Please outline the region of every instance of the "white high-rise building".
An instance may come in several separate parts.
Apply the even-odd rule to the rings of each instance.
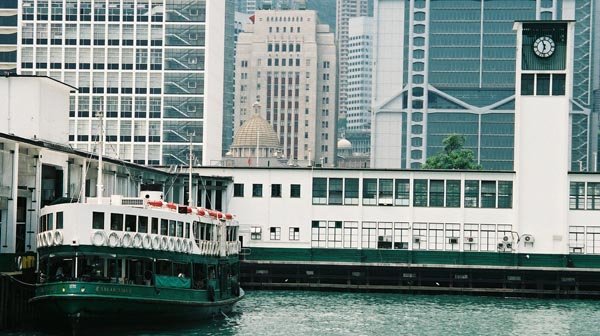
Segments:
[[[223,147],[223,124],[231,120],[232,110],[231,99],[233,85],[227,83],[233,74],[233,0],[21,0],[18,5],[18,38],[14,41],[19,51],[15,70],[21,74],[46,75],[79,88],[78,92],[71,96],[69,134],[71,145],[78,149],[95,151],[100,126],[97,112],[103,112],[107,143],[105,147],[106,155],[141,164],[158,165],[187,165],[190,135],[193,141],[195,156],[204,166],[221,158]]]
[[[329,27],[318,23],[317,12],[309,10],[288,10],[282,11],[266,10],[256,12],[254,23],[247,26],[244,32],[240,33],[237,46],[236,65],[235,113],[234,128],[238,128],[257,111],[270,123],[278,136],[286,158],[299,163],[311,161],[328,165],[334,164],[336,124],[336,104],[335,100],[336,84],[336,51],[333,33],[329,32]]]
[[[357,17],[350,19],[348,44],[347,101],[347,120],[345,138],[349,140],[352,144],[352,151],[355,153],[368,154],[370,150],[371,100],[372,72],[373,63],[372,58],[373,44],[372,17]]]

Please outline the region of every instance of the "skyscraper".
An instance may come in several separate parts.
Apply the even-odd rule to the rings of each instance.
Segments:
[[[466,147],[473,150],[478,161],[486,169],[513,170],[514,141],[515,39],[512,23],[517,20],[575,20],[575,60],[571,120],[571,170],[586,170],[593,167],[588,160],[594,156],[597,128],[593,126],[597,117],[593,111],[592,84],[599,79],[592,76],[593,7],[597,0],[537,1],[533,0],[461,1],[424,0],[417,1],[396,0],[380,0],[375,3],[375,34],[373,102],[374,109],[371,163],[373,167],[419,168],[426,158],[442,150],[442,141],[447,135],[455,133],[466,135]]]
[[[349,21],[351,17],[369,16],[369,0],[337,0],[336,11],[336,39],[338,47],[338,118],[340,119],[342,128],[346,117],[348,106],[348,45]]]
[[[72,95],[70,113],[70,140],[72,145],[79,149],[94,151],[100,126],[97,112],[103,112],[107,143],[105,154],[137,163],[155,165],[188,164],[189,137],[192,137],[196,157],[204,164],[221,159],[223,138],[231,138],[231,130],[227,136],[223,134],[223,124],[231,124],[232,84],[227,84],[233,74],[233,0],[51,0],[21,0],[18,21],[18,37],[14,41],[19,51],[16,63],[18,72],[22,74],[47,75],[79,88],[78,92]]]
[[[237,46],[236,65],[235,115],[234,124],[236,129],[257,111],[272,125],[280,140],[285,157],[293,161],[320,161],[326,165],[334,164],[335,140],[335,132],[336,52],[333,33],[329,32],[329,27],[318,23],[317,12],[309,10],[262,10],[255,12],[254,23],[247,26],[246,30],[240,33]]]

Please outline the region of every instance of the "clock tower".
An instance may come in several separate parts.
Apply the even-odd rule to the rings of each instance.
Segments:
[[[517,196],[515,200],[516,230],[520,235],[536,232],[535,244],[519,244],[519,253],[542,253],[557,252],[568,253],[568,217],[569,185],[568,175],[570,164],[570,120],[573,62],[574,21],[527,21],[515,23],[517,39],[515,110],[515,163]]]

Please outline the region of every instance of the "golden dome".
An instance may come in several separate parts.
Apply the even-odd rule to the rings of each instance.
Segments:
[[[257,141],[260,148],[280,148],[279,138],[268,121],[267,121],[258,114],[255,114],[247,120],[243,124],[234,135],[234,139],[231,148],[257,148]]]

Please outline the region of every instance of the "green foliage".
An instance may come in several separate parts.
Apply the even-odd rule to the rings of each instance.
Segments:
[[[442,143],[445,149],[441,152],[428,158],[425,164],[420,168],[425,169],[447,169],[470,170],[481,170],[482,168],[478,163],[477,165],[473,152],[467,149],[463,149],[465,138],[463,135],[453,134],[444,139]]]

